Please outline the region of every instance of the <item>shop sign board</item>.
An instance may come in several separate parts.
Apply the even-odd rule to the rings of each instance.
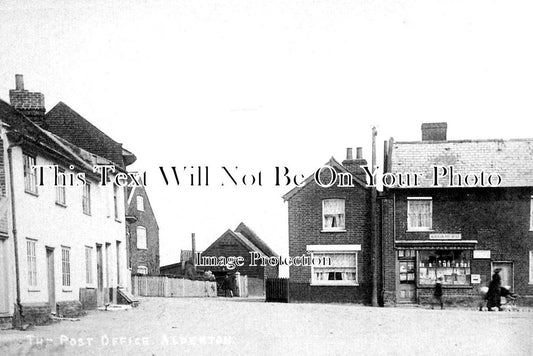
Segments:
[[[441,233],[431,233],[433,234],[429,234],[429,239],[434,240],[461,240],[461,234],[457,234]]]

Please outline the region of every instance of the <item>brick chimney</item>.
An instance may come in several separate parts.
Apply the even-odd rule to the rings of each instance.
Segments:
[[[349,172],[357,176],[365,181],[366,179],[365,171],[360,167],[367,165],[367,161],[362,157],[362,147],[356,147],[356,157],[357,158],[353,159],[353,152],[352,148],[347,148],[347,155],[346,160],[343,161],[342,164]]]
[[[10,101],[11,105],[16,109],[21,112],[27,117],[36,123],[42,126],[45,112],[45,105],[44,96],[42,93],[34,92],[30,92],[24,89],[23,74],[15,74],[16,84],[16,88],[9,91]]]
[[[447,122],[440,122],[438,123],[424,123],[421,125],[422,135],[422,141],[447,141]]]

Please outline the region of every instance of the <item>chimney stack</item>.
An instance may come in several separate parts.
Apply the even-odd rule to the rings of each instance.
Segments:
[[[447,122],[440,122],[438,123],[424,123],[421,125],[422,135],[422,141],[447,141]]]
[[[44,125],[45,104],[43,93],[34,92],[30,92],[24,89],[23,74],[16,74],[15,77],[16,82],[15,89],[11,89],[9,92],[11,106],[12,106],[38,125]]]
[[[347,148],[347,155],[346,160],[343,161],[342,164],[349,172],[358,177],[364,180],[366,179],[365,172],[361,167],[367,165],[367,161],[363,157],[362,147],[356,147],[356,159],[353,159],[352,148]]]

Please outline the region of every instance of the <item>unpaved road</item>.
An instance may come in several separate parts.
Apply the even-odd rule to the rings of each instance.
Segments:
[[[455,309],[442,311],[417,308],[376,308],[348,305],[304,304],[276,304],[238,300],[190,298],[143,298],[139,307],[128,311],[112,312],[91,312],[79,321],[63,321],[52,325],[36,327],[28,331],[0,330],[0,354],[65,355],[219,355],[383,355],[533,355],[533,312],[481,312]]]

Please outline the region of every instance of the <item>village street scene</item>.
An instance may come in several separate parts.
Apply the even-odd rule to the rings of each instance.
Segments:
[[[410,355],[533,355],[533,127],[532,112],[533,53],[524,46],[533,30],[526,5],[487,4],[480,13],[478,6],[453,4],[427,7],[426,2],[342,3],[325,2],[282,4],[277,2],[157,1],[36,2],[21,0],[0,5],[0,42],[10,50],[0,56],[0,355]]]

